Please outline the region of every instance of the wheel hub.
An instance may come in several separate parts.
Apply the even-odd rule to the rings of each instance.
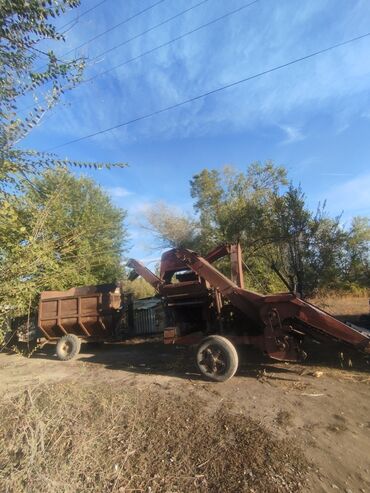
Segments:
[[[212,346],[208,346],[203,352],[201,361],[198,363],[205,368],[206,372],[212,374],[221,374],[225,371],[226,365],[225,356],[222,351],[218,348]]]
[[[62,350],[65,354],[69,354],[70,353],[72,348],[71,344],[67,343],[69,342],[64,342],[63,347],[62,345]]]

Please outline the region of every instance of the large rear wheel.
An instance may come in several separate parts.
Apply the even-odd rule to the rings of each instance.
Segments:
[[[235,373],[238,367],[238,354],[233,344],[229,340],[221,336],[216,335],[205,338],[198,347],[196,358],[198,368],[203,375],[212,380],[220,382],[230,379]]]
[[[77,356],[80,351],[81,345],[81,341],[76,335],[72,334],[67,334],[60,338],[56,346],[56,353],[58,358],[62,361],[66,361],[71,359]]]

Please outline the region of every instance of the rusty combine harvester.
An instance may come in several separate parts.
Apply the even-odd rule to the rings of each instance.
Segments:
[[[274,360],[299,361],[306,357],[301,344],[306,336],[320,342],[334,341],[366,353],[370,353],[370,330],[343,323],[324,311],[290,293],[263,295],[244,289],[241,249],[239,245],[221,245],[204,257],[184,248],[172,249],[162,254],[159,277],[133,258],[127,263],[131,270],[131,281],[140,275],[155,288],[157,296],[134,301],[132,296],[122,293],[115,284],[74,288],[67,291],[49,291],[41,293],[38,314],[33,323],[21,321],[15,329],[21,342],[56,343],[56,352],[59,359],[68,361],[79,353],[82,341],[93,343],[120,341],[138,336],[142,337],[163,334],[164,344],[197,345],[196,362],[201,374],[216,381],[224,381],[233,376],[238,367],[238,355],[236,347],[243,344],[254,346]],[[231,271],[230,280],[212,264],[226,255],[230,255]]]
[[[217,248],[203,258],[196,253],[184,248],[172,249],[162,255],[159,278],[138,261],[131,259],[128,265],[133,269],[131,279],[141,276],[152,285],[163,300],[167,317],[167,326],[164,331],[164,343],[169,344],[198,344],[196,358],[197,366],[203,375],[217,381],[224,381],[233,376],[238,368],[238,354],[235,346],[246,344],[256,347],[273,359],[295,362],[305,358],[302,343],[305,335],[319,342],[334,341],[366,353],[370,353],[370,331],[357,327],[350,326],[336,319],[326,312],[290,293],[263,295],[244,289],[241,251],[239,245],[225,245]],[[230,255],[232,275],[230,279],[223,274],[212,264],[226,255]]]

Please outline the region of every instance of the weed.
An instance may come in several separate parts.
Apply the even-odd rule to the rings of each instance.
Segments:
[[[180,395],[163,393],[147,390],[123,389],[117,385],[61,384],[37,387],[0,404],[2,423],[0,431],[0,490],[6,492],[48,493],[123,492],[236,492],[253,491],[257,493],[297,492],[302,490],[306,468],[306,462],[300,450],[290,442],[279,440],[248,416],[232,414],[222,410],[210,415],[205,402],[201,402],[195,394],[186,399]]]

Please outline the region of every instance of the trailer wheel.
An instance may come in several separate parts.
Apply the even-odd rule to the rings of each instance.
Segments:
[[[216,335],[205,338],[198,347],[196,358],[198,368],[203,375],[212,380],[220,382],[230,379],[235,373],[238,367],[238,354],[233,344],[229,340],[221,336]]]
[[[60,338],[56,346],[56,353],[58,358],[62,361],[66,361],[76,357],[80,350],[81,346],[81,341],[76,335],[72,334],[67,334]]]

